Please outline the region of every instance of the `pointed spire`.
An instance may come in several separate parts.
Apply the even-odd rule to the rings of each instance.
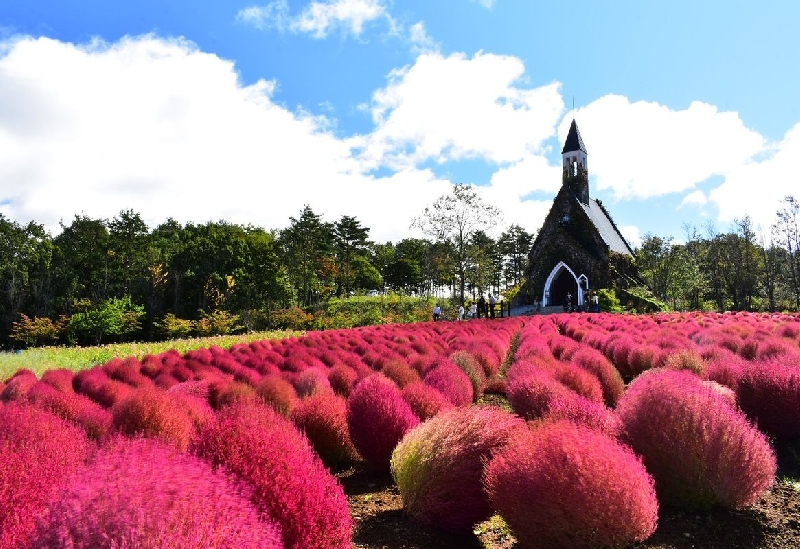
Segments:
[[[573,119],[562,151],[562,154],[575,151],[581,151],[585,154],[588,154],[577,127],[575,119]]]

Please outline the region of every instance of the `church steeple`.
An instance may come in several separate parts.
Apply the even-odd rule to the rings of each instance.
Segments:
[[[562,152],[562,163],[563,169],[562,184],[568,186],[579,200],[585,204],[589,204],[588,171],[587,152],[579,131],[575,120],[573,118]]]

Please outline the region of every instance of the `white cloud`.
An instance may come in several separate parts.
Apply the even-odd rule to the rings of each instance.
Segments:
[[[495,5],[496,1],[497,0],[473,0],[471,1],[475,1],[480,4],[484,7],[488,9],[490,9]]]
[[[413,52],[417,54],[431,52],[439,51],[439,46],[427,33],[425,26],[423,22],[419,22],[410,26],[408,33],[408,38],[411,43]]]
[[[708,201],[708,199],[703,191],[697,190],[686,195],[681,202],[680,207],[691,205],[697,206],[701,206],[705,205]]]
[[[412,165],[427,160],[442,162],[453,159],[480,158],[497,164],[518,162],[531,153],[540,153],[544,142],[552,135],[563,107],[558,83],[536,88],[527,88],[517,85],[524,73],[524,66],[518,58],[479,52],[470,59],[463,54],[454,54],[447,57],[434,53],[420,55],[414,64],[391,72],[387,86],[373,93],[372,113],[376,128],[365,145],[363,160],[372,165],[388,164],[394,166]]]
[[[627,242],[632,248],[636,248],[640,246],[642,241],[641,233],[640,229],[636,226],[630,225],[618,227],[620,232]]]
[[[80,47],[44,38],[25,38],[8,45],[0,61],[0,205],[4,215],[21,222],[37,221],[57,233],[60,219],[69,224],[73,216],[81,213],[96,218],[111,218],[128,207],[140,212],[151,228],[172,216],[180,222],[220,220],[280,229],[307,204],[330,221],[352,214],[373,230],[372,238],[392,241],[408,236],[411,218],[448,189],[448,182],[438,179],[429,172],[412,168],[379,179],[362,174],[351,153],[351,140],[337,138],[325,131],[325,119],[291,112],[271,101],[274,84],[265,80],[243,87],[231,63],[200,51],[187,42],[144,37],[125,39],[111,46],[99,42]]]
[[[764,138],[756,132],[745,127],[738,114],[731,112],[720,112],[714,106],[694,101],[686,110],[672,110],[656,103],[640,101],[631,104],[627,98],[615,95],[607,95],[576,111],[575,117],[589,153],[589,171],[595,175],[598,190],[611,189],[618,198],[649,198],[693,189],[699,183],[715,175],[727,176],[741,168],[766,146]],[[560,124],[559,133],[563,142],[571,119],[568,115]]]
[[[289,14],[289,9],[286,0],[277,0],[263,6],[250,6],[239,11],[236,20],[260,29],[275,28],[282,31],[287,29],[299,33],[306,33],[318,39],[326,38],[331,31],[340,30],[355,36],[361,35],[367,23],[380,19],[385,19],[393,29],[394,21],[380,0],[330,0],[326,2],[313,1],[300,13],[293,17]]]

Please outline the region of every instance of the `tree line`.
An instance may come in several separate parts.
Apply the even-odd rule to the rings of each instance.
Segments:
[[[729,232],[719,232],[710,222],[701,229],[691,225],[684,225],[685,241],[677,244],[672,237],[663,237],[647,234],[635,252],[638,270],[654,294],[675,310],[693,310],[798,311],[800,307],[800,203],[792,196],[787,196],[782,202],[773,224],[766,233],[759,237],[750,217],[736,219]]]
[[[5,348],[46,344],[85,344],[126,340],[145,340],[279,327],[280,312],[295,307],[310,310],[330,300],[377,290],[424,296],[442,288],[465,292],[466,296],[518,286],[525,275],[525,262],[534,236],[513,224],[494,240],[474,221],[454,233],[452,227],[423,233],[431,238],[407,238],[396,242],[376,243],[369,240],[370,229],[350,215],[329,223],[307,206],[282,229],[271,230],[221,221],[185,225],[170,219],[151,229],[136,211],[124,210],[110,220],[77,215],[54,237],[36,222],[21,224],[0,215],[0,344]],[[454,187],[455,202],[476,199],[464,185]],[[427,213],[416,220],[423,226]]]

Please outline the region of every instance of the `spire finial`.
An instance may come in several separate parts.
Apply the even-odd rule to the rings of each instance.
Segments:
[[[573,94],[572,99],[572,116],[574,120],[575,103],[575,99]]]

